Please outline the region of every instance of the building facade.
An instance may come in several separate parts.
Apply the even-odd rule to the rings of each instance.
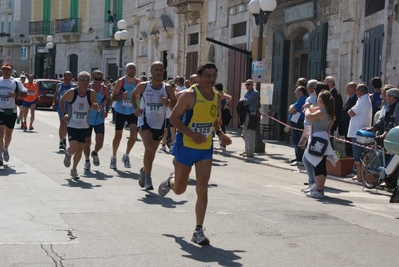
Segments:
[[[28,72],[29,68],[30,40],[28,36],[29,21],[30,15],[30,8],[31,2],[29,1],[22,6],[22,0],[0,0],[0,64],[8,62],[13,65],[14,69],[18,74],[23,71]]]
[[[251,76],[251,61],[257,58],[259,27],[248,10],[249,0],[138,0],[72,0],[68,1],[54,0],[33,0],[32,5],[30,34],[33,40],[31,57],[37,75],[42,76],[48,72],[56,74],[70,69],[75,75],[80,71],[98,69],[116,79],[126,63],[135,62],[137,66],[137,76],[150,75],[151,62],[158,60],[163,62],[166,70],[165,79],[179,75],[187,78],[196,71],[199,64],[206,61],[215,61],[219,70],[219,80],[234,98],[232,110],[241,95],[242,83]],[[322,80],[329,74],[337,78],[337,88],[346,100],[345,87],[348,82],[369,82],[372,77],[380,76],[384,83],[398,84],[396,48],[399,44],[398,36],[399,0],[278,0],[276,9],[271,13],[262,33],[262,60],[264,64],[262,82],[274,84],[272,105],[265,105],[261,109],[275,113],[279,120],[286,122],[288,105],[295,101],[294,96],[295,81],[300,77]],[[119,58],[120,46],[112,37],[109,29],[108,10],[115,14],[114,31],[118,30],[115,24],[121,19],[126,20],[129,36],[122,49],[122,65]],[[49,54],[45,47],[47,34],[53,34],[55,49]],[[276,127],[277,136],[283,137],[283,127]]]

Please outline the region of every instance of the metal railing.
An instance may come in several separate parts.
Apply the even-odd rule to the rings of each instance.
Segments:
[[[54,25],[53,21],[37,21],[33,22],[29,22],[29,35],[49,35],[53,34],[53,25]]]
[[[63,19],[56,19],[55,22],[55,33],[81,33],[82,31],[82,19],[80,18],[67,18]]]

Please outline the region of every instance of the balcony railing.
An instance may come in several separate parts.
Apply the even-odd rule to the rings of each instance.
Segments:
[[[192,3],[202,3],[205,1],[201,0],[167,0],[167,5],[171,7],[175,7],[185,5]]]
[[[0,0],[0,12],[4,12],[9,14],[12,13],[13,9],[13,0]]]
[[[64,19],[56,19],[55,22],[55,33],[81,33],[82,25],[82,19],[80,18],[68,18]]]
[[[51,21],[38,21],[34,22],[30,22],[29,25],[29,35],[52,35],[53,33],[53,22]]]
[[[19,35],[7,36],[1,36],[0,34],[0,44],[6,45],[8,44],[13,45],[17,44],[22,45],[29,45],[30,41],[29,37]]]

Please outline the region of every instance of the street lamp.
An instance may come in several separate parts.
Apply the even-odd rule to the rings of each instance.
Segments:
[[[128,39],[129,33],[126,29],[127,27],[127,22],[124,20],[119,20],[117,24],[119,31],[117,31],[114,35],[114,39],[119,42],[118,43],[120,48],[119,63],[119,77],[122,77],[122,54],[125,41]]]
[[[248,5],[248,9],[254,16],[256,25],[259,26],[258,48],[257,53],[257,61],[262,61],[262,54],[263,32],[263,25],[267,23],[270,13],[275,10],[277,4],[277,0],[251,0]],[[265,144],[262,140],[262,137],[260,133],[260,122],[259,120],[256,132],[255,151],[257,153],[265,153]],[[256,82],[256,89],[260,95],[261,86],[261,82]]]
[[[52,49],[54,48],[53,39],[53,38],[50,34],[48,37],[47,35],[46,42],[47,40],[46,49],[50,52],[48,53],[47,68],[47,78],[51,79],[52,77],[53,79],[53,74],[52,76],[50,70],[52,63],[51,64],[52,53]]]

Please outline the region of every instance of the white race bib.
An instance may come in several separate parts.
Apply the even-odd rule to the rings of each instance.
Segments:
[[[0,104],[4,105],[9,104],[10,104],[10,99],[9,95],[0,95]]]
[[[35,95],[35,91],[29,90],[27,91],[27,95],[31,96]]]
[[[152,113],[150,114],[154,114],[163,113],[163,109],[161,109],[162,105],[162,103],[147,103],[147,112]]]
[[[212,130],[212,123],[199,123],[193,122],[191,125],[191,130],[194,132],[200,133],[207,137],[208,137]]]
[[[132,107],[131,100],[128,98],[124,99],[122,101],[122,106],[128,107]]]
[[[79,112],[75,111],[72,117],[72,120],[78,122],[84,122],[88,119],[86,119],[87,115],[87,112]]]

